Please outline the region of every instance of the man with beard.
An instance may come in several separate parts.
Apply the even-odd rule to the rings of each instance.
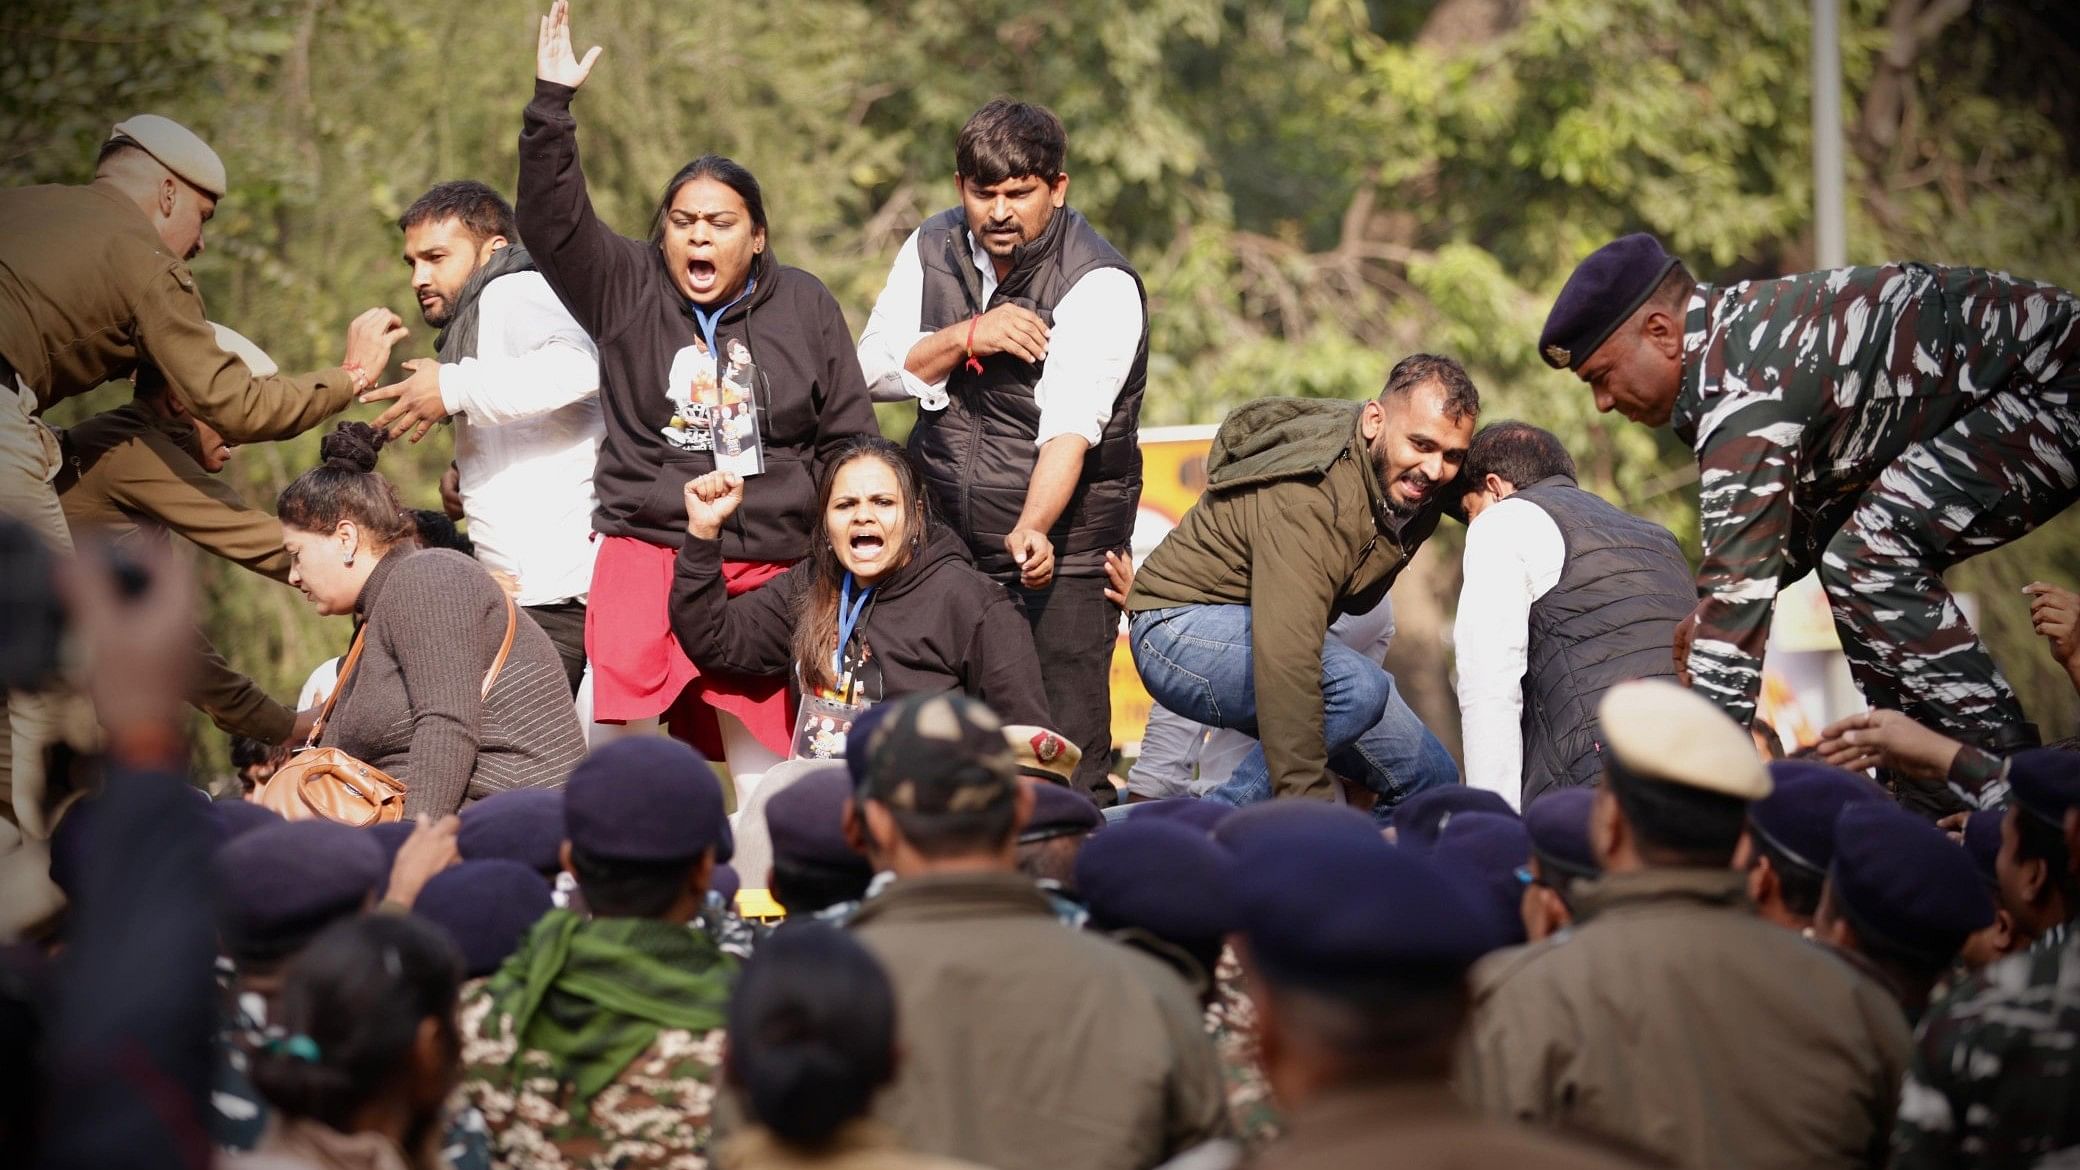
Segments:
[[[1043,107],[998,98],[977,111],[960,131],[954,156],[960,204],[927,220],[902,246],[858,346],[862,369],[876,400],[920,403],[910,443],[943,517],[966,539],[979,567],[1017,593],[1043,655],[1043,681],[1053,724],[1082,751],[1073,786],[1110,794],[1110,666],[1120,614],[1106,595],[1105,554],[1129,546],[1142,483],[1137,431],[1148,357],[1146,297],[1136,270],[1067,201],[1066,134],[1060,119]]]
[[[1363,783],[1380,796],[1375,813],[1383,819],[1411,791],[1456,780],[1456,771],[1378,663],[1322,635],[1337,614],[1371,610],[1438,523],[1438,489],[1454,478],[1467,452],[1479,407],[1477,390],[1461,365],[1449,358],[1419,353],[1395,365],[1378,399],[1360,403],[1284,398],[1259,400],[1237,409],[1222,424],[1208,455],[1206,492],[1139,570],[1127,599],[1136,665],[1152,696],[1164,706],[1197,722],[1244,730],[1261,741],[1210,798],[1240,805],[1276,796],[1331,797],[1330,770]]]
[[[596,347],[536,270],[519,238],[512,208],[483,183],[465,180],[437,184],[408,208],[399,221],[413,287],[426,323],[438,329],[438,359],[407,361],[408,379],[364,394],[363,401],[396,400],[375,424],[416,441],[441,420],[455,417],[455,468],[464,515],[479,560],[517,584],[516,598],[555,643],[574,694],[585,672],[585,604],[593,569],[593,472],[603,432]]]

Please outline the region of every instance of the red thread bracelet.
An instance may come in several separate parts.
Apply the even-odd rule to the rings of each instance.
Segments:
[[[983,365],[975,355],[973,349],[973,337],[981,314],[971,315],[970,325],[964,347],[966,354],[966,360],[965,365],[969,372],[980,375],[983,371]]]

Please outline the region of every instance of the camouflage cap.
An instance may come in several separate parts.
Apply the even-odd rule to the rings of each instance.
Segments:
[[[938,814],[983,811],[1014,799],[1019,786],[1018,768],[1000,721],[987,706],[956,692],[930,695],[914,695],[885,705],[886,711],[869,729],[853,777],[858,795],[903,812]]]

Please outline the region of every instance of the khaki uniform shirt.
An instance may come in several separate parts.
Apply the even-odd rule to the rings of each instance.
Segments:
[[[86,420],[60,436],[63,463],[55,483],[68,525],[76,536],[94,531],[120,540],[146,521],[181,535],[211,553],[275,580],[286,582],[289,564],[278,520],[250,504],[223,480],[207,472],[196,458],[194,429],[187,420],[164,418],[144,403],[135,402]],[[252,680],[234,670],[205,641],[202,661],[191,689],[191,700],[224,731],[271,744],[283,742],[293,730],[294,712],[271,698]]]
[[[1641,1165],[1567,1140],[1507,1123],[1483,1120],[1466,1109],[1442,1083],[1392,1083],[1335,1089],[1295,1113],[1288,1136],[1265,1150],[1250,1166],[1250,1170],[1370,1170],[1389,1165],[1407,1170],[1485,1167],[1514,1170],[1616,1170]]]
[[[902,878],[862,905],[851,927],[887,969],[897,995],[902,1063],[875,1111],[915,1149],[1009,1170],[1142,1170],[1227,1131],[1222,1075],[1193,994],[1173,971],[1117,942],[1064,927],[1030,879],[1007,873]]]
[[[174,395],[194,414],[210,422],[231,443],[286,439],[345,409],[354,397],[352,378],[338,367],[299,377],[255,375],[243,360],[219,347],[193,276],[182,258],[170,254],[142,212],[109,184],[33,186],[0,191],[0,309],[0,353],[35,394],[39,410],[131,373],[142,360],[163,371]]]
[[[1577,889],[1579,925],[1540,943],[1491,955],[1473,970],[1474,1018],[1459,1066],[1464,1095],[1490,1117],[1579,1129],[1698,1170],[1880,1166],[1911,1041],[1903,1015],[1888,991],[1827,950],[1754,915],[1741,873],[1721,870],[1651,869],[1612,875]]]

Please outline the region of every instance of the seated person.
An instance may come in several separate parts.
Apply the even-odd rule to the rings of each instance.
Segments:
[[[502,790],[560,785],[586,749],[557,651],[530,616],[517,610],[480,564],[455,550],[418,548],[414,516],[400,505],[394,486],[373,470],[385,435],[364,423],[344,423],[322,442],[323,465],[303,474],[280,494],[277,509],[292,562],[289,579],[323,615],[357,614],[364,622],[357,643],[361,660],[344,665],[320,739],[406,784],[404,817],[454,814],[466,800]]]
[[[686,484],[687,534],[677,560],[671,607],[673,629],[687,655],[702,669],[794,678],[802,693],[855,704],[957,689],[992,706],[1007,722],[1050,725],[1031,629],[1004,587],[975,568],[959,535],[934,522],[919,477],[905,453],[893,443],[872,437],[851,440],[829,461],[822,474],[810,555],[764,587],[731,597],[723,580],[720,535],[744,502],[744,480],[728,472],[711,472]]]

